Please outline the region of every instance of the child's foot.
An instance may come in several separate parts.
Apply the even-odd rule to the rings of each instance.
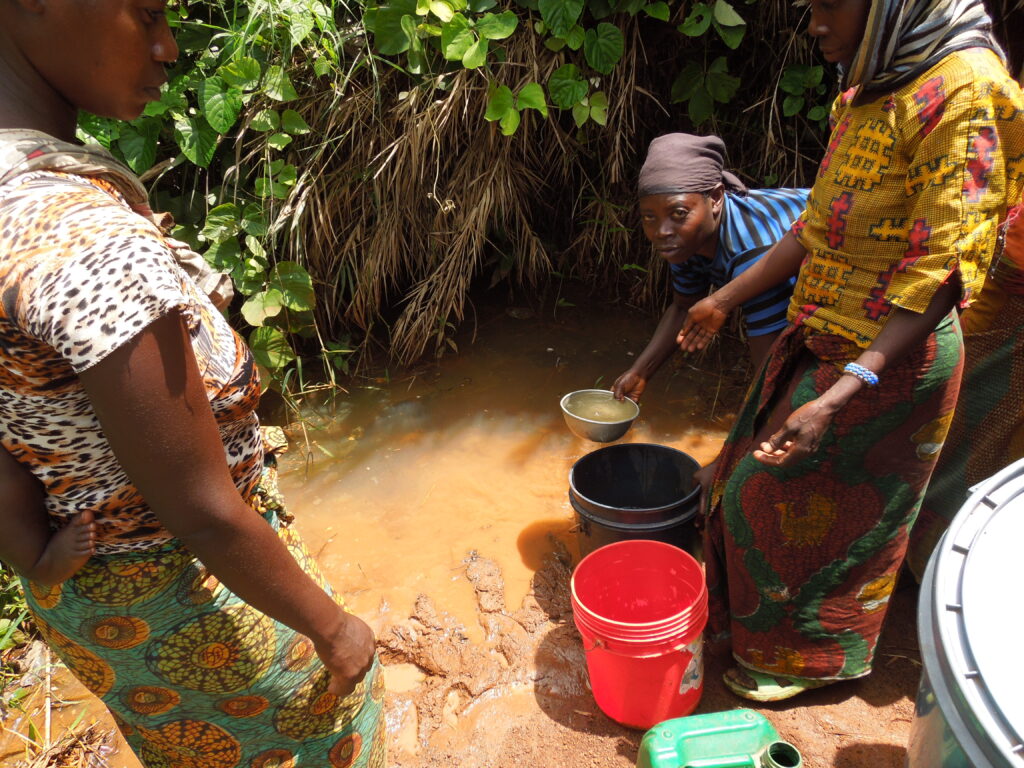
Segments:
[[[51,537],[41,558],[40,563],[45,563],[45,579],[36,579],[44,583],[53,584],[61,583],[75,574],[95,552],[95,528],[94,513],[89,509],[72,518],[70,522]]]

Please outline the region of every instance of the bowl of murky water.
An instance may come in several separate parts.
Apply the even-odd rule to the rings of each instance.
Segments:
[[[566,424],[573,433],[579,437],[596,442],[610,442],[618,439],[626,433],[639,413],[639,406],[633,401],[627,398],[616,400],[610,390],[586,389],[569,393],[562,397],[560,404]]]

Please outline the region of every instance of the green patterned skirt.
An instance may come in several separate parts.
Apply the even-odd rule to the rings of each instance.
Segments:
[[[768,466],[753,459],[752,450],[800,406],[822,395],[842,374],[842,366],[859,355],[860,349],[844,339],[791,326],[779,337],[761,374],[753,384],[724,447],[712,490],[705,528],[705,558],[710,596],[712,632],[731,631],[733,655],[742,665],[771,674],[822,679],[852,678],[868,674],[892,590],[906,551],[908,536],[952,416],[962,368],[962,343],[958,323],[949,316],[923,344],[885,372],[878,387],[864,388],[835,416],[817,452],[788,467]]]
[[[195,557],[181,547],[168,546],[159,550],[93,558],[73,578],[51,589],[23,581],[29,607],[45,640],[76,677],[107,706],[132,749],[147,768],[384,768],[386,757],[385,730],[382,721],[383,679],[377,662],[352,694],[342,699],[327,692],[329,679],[308,638],[256,611],[218,582]],[[288,519],[278,502],[271,469],[256,503],[294,557],[325,591],[334,594],[296,533],[281,521]]]

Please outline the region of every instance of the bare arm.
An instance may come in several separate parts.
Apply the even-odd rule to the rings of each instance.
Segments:
[[[676,340],[684,351],[693,352],[704,348],[722,326],[733,309],[797,274],[807,252],[791,232],[787,232],[763,257],[740,275],[692,307]]]
[[[80,377],[115,455],[160,521],[225,585],[252,606],[310,638],[333,677],[332,693],[349,693],[373,663],[373,636],[366,624],[337,606],[298,565],[270,526],[241,499],[228,471],[223,447],[183,321],[176,312],[159,319]]]
[[[815,451],[833,418],[866,383],[851,374],[845,374],[818,398],[803,405],[791,414],[781,429],[754,451],[755,458],[764,463],[779,466],[793,463]],[[954,307],[960,292],[959,281],[952,280],[939,288],[926,311],[919,313],[895,307],[894,313],[872,343],[858,358],[856,362],[883,377],[886,370],[894,366],[912,349],[922,344],[942,319]]]
[[[672,302],[663,314],[648,344],[631,367],[617,378],[612,387],[615,398],[622,399],[625,395],[637,402],[642,394],[648,381],[678,348],[676,337],[683,325],[689,310],[698,300],[699,296],[680,293],[674,290]]]

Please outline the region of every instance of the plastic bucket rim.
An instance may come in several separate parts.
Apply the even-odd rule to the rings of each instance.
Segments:
[[[699,498],[700,486],[695,484],[692,490],[680,499],[672,503],[655,507],[614,507],[595,501],[578,490],[575,483],[575,471],[578,464],[582,461],[602,451],[623,450],[628,450],[633,447],[653,448],[680,454],[695,465],[695,470],[700,469],[700,465],[694,457],[679,449],[655,443],[643,442],[623,443],[602,447],[588,453],[578,459],[573,464],[569,471],[570,500],[573,493],[590,504],[601,509],[618,510],[639,513],[654,513],[677,507],[691,501],[695,497]],[[602,425],[608,422],[595,422]]]
[[[629,645],[639,645],[656,644],[666,642],[676,637],[684,637],[702,632],[708,617],[707,613],[703,613],[696,616],[694,621],[681,625],[671,627],[659,632],[653,632],[646,636],[625,637],[611,631],[604,631],[574,617],[574,623],[580,632],[585,631],[613,642]]]
[[[572,396],[577,394],[594,392],[611,393],[611,390],[593,389],[583,389],[567,393],[560,400],[560,408],[564,414],[570,415],[575,419],[590,424],[604,426],[618,426],[635,421],[639,414],[639,406],[636,402],[629,398],[624,398],[634,405],[635,412],[633,416],[628,418],[614,421],[602,421],[585,418],[569,410],[566,406],[566,400]]]
[[[681,525],[690,521],[696,516],[699,510],[697,504],[688,504],[694,494],[692,493],[679,503],[656,508],[612,507],[598,504],[581,496],[570,486],[569,499],[572,510],[592,523],[619,532],[655,532]],[[606,517],[598,517],[578,504],[574,495],[584,499],[596,507],[609,510],[617,510],[630,513],[645,514],[654,514],[686,504],[688,508],[680,514],[670,518],[663,518],[655,522],[647,523],[626,523]]]
[[[574,602],[572,606],[574,619],[579,624],[583,624],[589,628],[607,633],[611,633],[624,640],[635,638],[639,639],[656,635],[678,631],[705,621],[709,613],[706,604],[698,606],[696,610],[678,614],[663,622],[652,622],[641,624],[629,622],[613,622],[605,621],[589,612],[583,607]]]
[[[645,539],[636,539],[609,543],[592,551],[578,563],[570,578],[570,595],[571,603],[574,607],[578,605],[587,615],[595,617],[599,622],[611,627],[629,627],[641,630],[646,627],[654,628],[672,621],[679,616],[689,614],[696,606],[706,612],[708,603],[708,593],[705,575],[694,557],[685,551],[668,543]],[[649,622],[622,622],[602,615],[586,607],[585,603],[580,599],[577,591],[576,578],[578,571],[585,563],[596,555],[610,548],[619,548],[623,546],[638,546],[636,545],[666,548],[685,556],[684,562],[692,562],[699,578],[700,587],[694,600],[689,607],[685,608],[666,618]]]
[[[620,630],[628,634],[639,633],[656,629],[658,625],[670,626],[687,621],[694,615],[708,612],[708,602],[702,599],[704,590],[702,590],[694,604],[663,619],[650,622],[625,622],[605,617],[595,612],[571,595],[571,605],[575,615],[585,616],[589,626],[606,626]]]

